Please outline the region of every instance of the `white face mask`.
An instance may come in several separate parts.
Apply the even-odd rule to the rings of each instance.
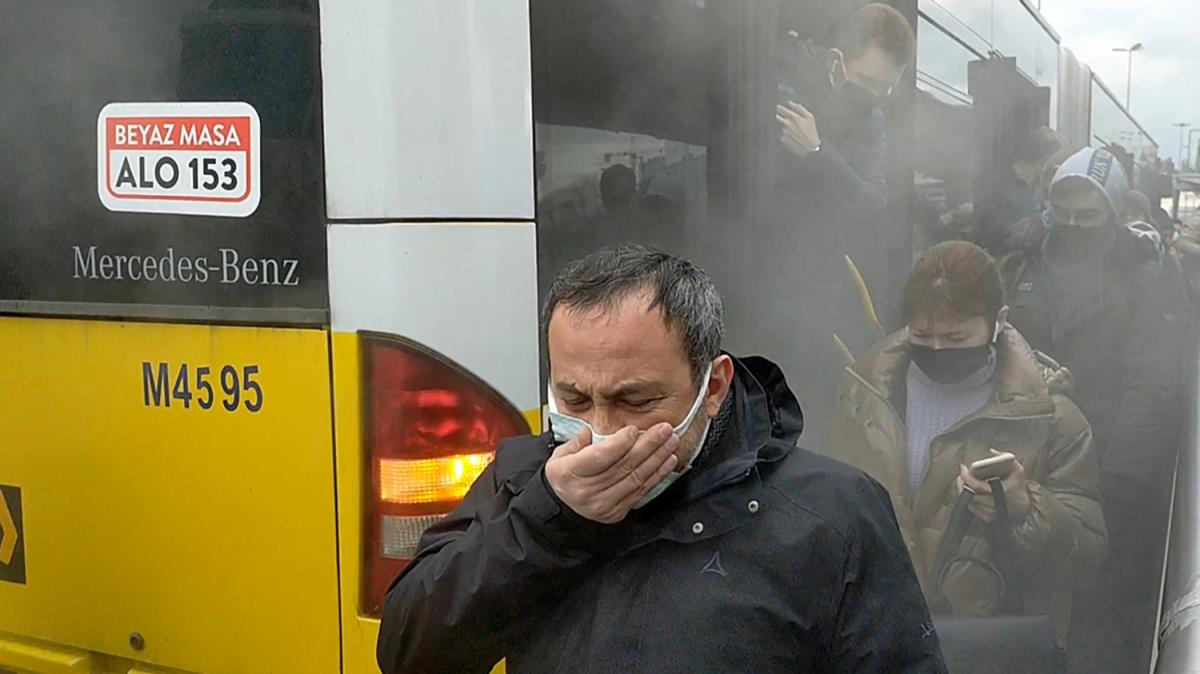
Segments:
[[[597,444],[612,437],[616,433],[607,435],[596,432],[587,421],[558,411],[556,400],[552,390],[548,389],[548,408],[550,424],[557,442],[566,442],[578,436],[585,427],[592,431],[592,444]],[[669,474],[657,485],[648,492],[633,508],[639,508],[648,503],[664,491],[683,474],[687,472],[691,467],[704,444],[712,419],[705,419],[705,428],[694,451],[684,467]],[[686,417],[672,429],[676,437],[682,437],[695,419],[707,394],[712,368],[711,362],[704,373],[700,390]],[[646,430],[638,430],[639,437],[645,434]]]

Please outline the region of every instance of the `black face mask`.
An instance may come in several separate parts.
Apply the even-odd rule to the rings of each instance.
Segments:
[[[989,364],[991,356],[991,344],[968,348],[935,350],[929,346],[910,345],[911,359],[927,377],[940,384],[953,384],[963,381]]]
[[[1082,227],[1071,225],[1056,224],[1052,235],[1055,248],[1069,258],[1089,258],[1102,254],[1107,248],[1113,238],[1113,231],[1111,225],[1106,225],[1095,227]]]
[[[853,82],[847,81],[842,88],[840,94],[842,102],[843,111],[859,117],[870,117],[880,105],[880,98],[875,95],[865,88]]]

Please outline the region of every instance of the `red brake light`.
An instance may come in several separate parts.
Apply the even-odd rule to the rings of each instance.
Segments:
[[[458,505],[471,485],[493,459],[496,446],[502,438],[529,433],[529,427],[519,411],[488,384],[444,356],[414,342],[399,337],[362,332],[366,458],[369,467],[364,540],[364,611],[379,615],[388,586],[413,556],[421,533]]]

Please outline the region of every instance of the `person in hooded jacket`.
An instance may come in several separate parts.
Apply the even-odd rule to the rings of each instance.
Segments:
[[[720,350],[723,327],[721,300],[707,274],[679,258],[634,245],[601,250],[566,267],[550,289],[543,311],[549,358],[549,433],[504,441],[459,508],[424,534],[414,559],[388,592],[378,640],[378,661],[383,673],[486,673],[503,657],[510,672],[858,672],[945,673],[938,641],[883,487],[856,469],[796,447],[803,423],[799,406],[777,366],[762,358],[735,359]]]
[[[1105,548],[1106,534],[1099,499],[1099,468],[1089,423],[1065,393],[1071,376],[1050,359],[1035,353],[1019,332],[1008,323],[1002,281],[996,264],[984,250],[971,242],[955,241],[936,245],[919,260],[905,284],[903,306],[907,327],[889,336],[848,369],[838,393],[832,448],[833,455],[867,471],[889,490],[905,541],[934,610],[973,617],[1007,613],[1052,616],[1057,645],[1065,650],[1073,592],[1094,576]],[[1003,481],[1010,521],[999,522],[989,485],[973,476],[967,465],[1007,451],[1018,459]],[[966,487],[976,492],[969,505],[975,519],[952,558],[938,559],[952,510]],[[992,548],[999,527],[1007,527],[1016,545],[1012,560],[1000,560]]]
[[[1012,304],[1010,320],[1035,348],[1057,359],[1075,375],[1074,399],[1091,423],[1099,452],[1104,513],[1110,536],[1111,554],[1093,596],[1080,614],[1093,623],[1081,631],[1092,644],[1080,649],[1094,655],[1105,671],[1135,671],[1145,664],[1153,634],[1153,595],[1160,575],[1174,456],[1178,448],[1177,424],[1184,346],[1190,311],[1178,266],[1161,264],[1153,248],[1124,224],[1119,211],[1129,186],[1122,168],[1110,151],[1088,148],[1073,155],[1058,170],[1050,191],[1051,220],[1044,241],[1009,269],[1007,283]]]
[[[1176,233],[1173,223],[1160,224],[1154,216],[1154,210],[1148,196],[1138,190],[1130,190],[1125,196],[1122,206],[1122,220],[1133,233],[1147,241],[1154,249],[1159,261],[1165,264],[1177,264],[1174,248]]]

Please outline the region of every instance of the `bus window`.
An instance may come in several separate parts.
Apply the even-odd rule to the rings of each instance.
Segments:
[[[970,46],[975,35],[950,15],[937,17],[940,23],[922,14],[918,21],[917,82],[915,125],[916,144],[923,150],[915,156],[914,256],[944,239],[970,235],[968,210],[971,200],[972,153],[965,150],[972,145],[972,99],[969,93],[969,63],[982,57]],[[953,35],[944,25],[960,29]]]
[[[321,323],[327,312],[317,16],[316,1],[188,0],[167,3],[126,0],[102,3],[73,0],[55,3],[24,2],[5,12],[6,39],[0,41],[0,86],[6,101],[0,188],[0,309],[30,313],[136,316],[180,319],[285,323]],[[260,181],[260,203],[249,217],[108,211],[98,195],[97,118],[108,103],[221,102],[252,106],[260,121],[261,176],[248,175],[245,182]],[[178,175],[161,169],[162,182],[189,181],[185,159]],[[195,181],[210,183],[197,162]],[[144,168],[137,178],[145,186],[153,179]],[[18,35],[41,35],[43,39],[21,39]]]
[[[621,242],[640,242],[687,255],[696,253],[708,232],[708,138],[711,114],[706,27],[715,11],[693,2],[656,0],[630,3],[598,2],[594,3],[560,2],[534,3],[535,114],[538,155],[539,285],[543,291],[562,265],[600,247]]]

